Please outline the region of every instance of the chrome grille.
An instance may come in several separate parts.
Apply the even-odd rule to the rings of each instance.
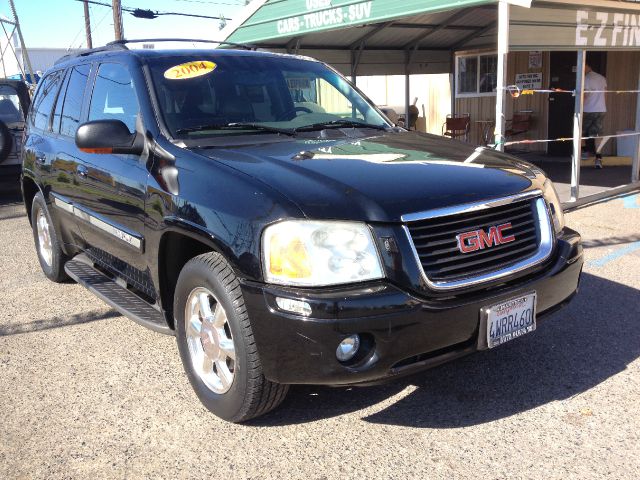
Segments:
[[[509,199],[504,199],[484,205],[462,206],[449,212],[438,212],[430,216],[428,211],[424,218],[407,222],[407,231],[413,243],[415,255],[429,284],[436,288],[456,288],[494,279],[508,274],[515,270],[521,270],[541,261],[549,256],[552,246],[552,234],[544,200],[539,196],[526,195]],[[511,228],[504,233],[516,236],[514,241],[467,253],[461,253],[458,244],[457,235],[466,232],[481,230],[487,231],[490,227],[504,224],[511,223]]]

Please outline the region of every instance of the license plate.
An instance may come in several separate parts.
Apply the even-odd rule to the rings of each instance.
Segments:
[[[536,293],[533,292],[484,309],[487,315],[487,330],[486,335],[488,348],[493,348],[528,333],[533,332],[536,328]]]

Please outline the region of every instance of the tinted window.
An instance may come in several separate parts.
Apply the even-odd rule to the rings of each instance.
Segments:
[[[18,93],[14,87],[10,85],[0,85],[0,120],[8,124],[19,123],[24,121]]]
[[[92,96],[89,115],[89,120],[106,119],[114,119],[123,121],[128,127],[131,132],[135,131],[136,119],[139,109],[132,79],[126,67],[119,64],[104,63],[99,68]]]
[[[73,137],[79,125],[83,101],[84,92],[90,71],[90,66],[86,64],[74,67],[71,72],[70,78],[68,82],[64,99],[64,104],[62,110],[60,129],[61,134]],[[54,115],[54,131],[55,129],[55,117]]]
[[[57,71],[48,75],[42,80],[33,104],[33,125],[37,128],[47,130],[49,126],[49,122],[53,106],[59,86],[62,82],[63,76],[62,71]]]

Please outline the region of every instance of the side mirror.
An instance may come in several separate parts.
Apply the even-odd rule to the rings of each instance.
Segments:
[[[137,133],[131,133],[126,125],[121,120],[94,120],[82,124],[78,129],[75,136],[75,141],[78,148],[83,152],[101,154],[126,154],[141,155],[144,148],[144,138]]]

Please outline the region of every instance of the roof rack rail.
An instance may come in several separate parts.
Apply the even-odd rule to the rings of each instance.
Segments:
[[[109,51],[120,50],[128,50],[125,44],[118,43],[111,42],[103,46],[85,50],[65,55],[61,57],[54,62],[54,65],[61,63],[72,58],[91,55],[91,54]]]
[[[248,50],[257,50],[258,47],[253,45],[233,42],[221,41],[206,39],[196,39],[174,38],[144,38],[142,39],[129,39],[117,40],[107,43],[106,46],[119,45],[124,46],[129,43],[154,42],[174,42],[197,43],[210,43],[214,44],[227,45],[235,47],[239,47]]]

